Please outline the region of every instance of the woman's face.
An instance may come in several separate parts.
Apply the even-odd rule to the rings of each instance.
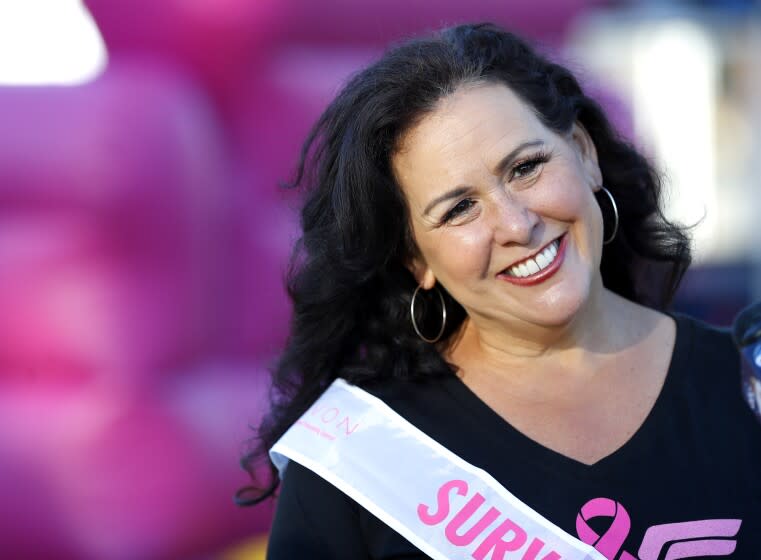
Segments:
[[[515,325],[559,326],[568,323],[602,286],[599,270],[603,229],[601,213],[593,194],[602,183],[594,145],[585,130],[577,124],[567,135],[558,135],[544,126],[526,104],[504,85],[480,84],[464,86],[439,102],[438,106],[405,135],[392,161],[394,172],[408,201],[413,234],[421,255],[408,265],[420,284],[430,290],[438,280],[475,321]]]

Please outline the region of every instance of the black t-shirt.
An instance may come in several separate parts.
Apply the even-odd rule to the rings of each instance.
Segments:
[[[455,376],[422,384],[394,382],[372,392],[408,420],[464,460],[487,471],[510,492],[573,536],[580,536],[576,529],[601,535],[608,560],[634,557],[643,560],[728,557],[737,560],[761,560],[761,427],[741,397],[739,356],[728,333],[685,317],[677,317],[677,334],[673,355],[661,393],[640,429],[620,448],[590,467],[549,449],[523,435],[494,412]],[[291,461],[281,487],[267,558],[271,560],[297,559],[423,559],[428,557],[342,492],[300,465]]]

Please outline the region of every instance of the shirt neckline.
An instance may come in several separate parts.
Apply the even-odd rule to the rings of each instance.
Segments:
[[[505,453],[489,453],[496,461],[504,461],[505,457],[531,463],[535,466],[562,475],[585,478],[612,477],[618,466],[631,460],[640,459],[647,451],[649,436],[658,430],[659,424],[667,418],[670,398],[678,384],[679,373],[685,371],[692,339],[691,323],[684,316],[667,313],[675,322],[676,333],[672,352],[664,381],[656,400],[642,423],[632,436],[618,448],[593,464],[586,464],[543,445],[514,427],[486,404],[456,375],[447,378],[445,388],[459,403],[477,425],[496,427],[492,430],[485,430],[493,449],[503,449]],[[517,457],[511,452],[511,448],[520,453]]]

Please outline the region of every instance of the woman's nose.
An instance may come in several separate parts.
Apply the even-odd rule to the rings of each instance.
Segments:
[[[508,195],[504,195],[494,202],[491,214],[491,222],[495,242],[501,245],[514,243],[519,244],[528,244],[531,240],[534,230],[540,221],[538,215],[525,204]]]

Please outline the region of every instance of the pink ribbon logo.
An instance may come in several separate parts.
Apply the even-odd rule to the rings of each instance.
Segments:
[[[631,526],[630,516],[624,507],[619,503],[608,498],[595,498],[583,505],[577,517],[576,522],[577,534],[584,543],[594,546],[607,560],[614,560],[621,548],[629,533]],[[598,517],[612,517],[611,525],[603,535],[599,535],[586,523],[591,519]],[[638,560],[634,556],[624,551],[619,560]]]
[[[734,538],[739,531],[742,521],[738,519],[711,519],[656,525],[648,528],[638,552],[640,560],[657,560],[665,550],[665,560],[675,560],[705,556],[726,556],[732,554],[737,546]],[[577,516],[576,523],[577,534],[583,542],[592,546],[609,560],[615,560],[621,549],[631,529],[631,519],[623,505],[608,498],[596,498],[584,504]],[[613,518],[607,531],[601,536],[589,526],[588,521],[597,517]],[[619,560],[638,560],[630,552],[622,551]]]

